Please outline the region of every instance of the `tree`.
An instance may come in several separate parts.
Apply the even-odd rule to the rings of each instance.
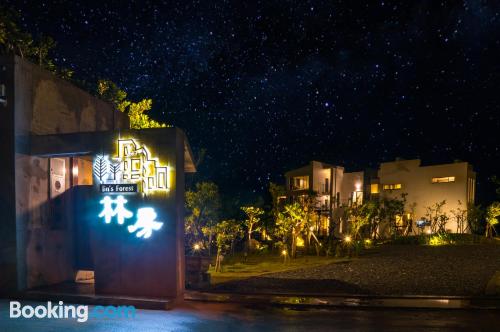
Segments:
[[[73,71],[67,68],[57,66],[49,56],[51,50],[55,48],[56,43],[51,37],[42,35],[35,41],[33,36],[19,28],[17,21],[20,19],[18,13],[10,9],[0,6],[0,54],[14,54],[38,64],[41,67],[51,72],[64,79],[71,79],[73,75]]]
[[[240,223],[236,222],[233,218],[229,220],[224,220],[220,222],[214,226],[214,231],[216,235],[217,253],[215,269],[216,272],[221,271],[223,254],[228,252],[229,250],[233,251],[235,242],[237,238],[243,236],[243,231]]]
[[[278,215],[282,209],[280,205],[280,198],[285,196],[286,192],[284,186],[278,185],[272,182],[269,185],[269,192],[271,196],[272,202],[272,215],[275,220],[277,219]]]
[[[103,99],[112,103],[118,111],[128,114],[131,129],[161,128],[166,127],[166,124],[157,122],[149,117],[146,112],[152,109],[152,99],[145,98],[138,102],[127,100],[127,93],[121,89],[113,82],[109,80],[102,79],[98,81],[97,90],[98,95]]]
[[[450,212],[455,220],[457,227],[456,232],[459,233],[465,233],[468,227],[467,220],[467,215],[468,211],[467,207],[463,208],[462,207],[462,203],[459,199],[458,201],[458,205],[456,209],[452,209]]]
[[[495,226],[499,224],[499,220],[498,219],[500,216],[500,202],[494,202],[490,205],[489,205],[486,211],[486,231],[485,236],[488,237],[492,237],[494,232],[497,236],[498,234],[496,231]]]
[[[38,44],[33,47],[33,55],[36,56],[39,66],[50,70],[54,72],[56,69],[54,64],[49,57],[49,51],[56,47],[56,42],[52,38],[48,36],[44,35],[40,36]]]
[[[257,224],[259,223],[264,212],[261,208],[251,206],[247,206],[245,207],[241,207],[241,209],[246,215],[245,224],[247,228],[247,233],[248,249],[251,249],[251,240],[252,240],[251,236],[253,232],[257,230]]]
[[[282,236],[282,244],[288,248],[288,244],[290,246],[290,250],[287,250],[287,256],[290,252],[291,257],[295,258],[297,250],[297,238],[303,231],[306,225],[306,213],[302,205],[297,202],[285,205],[283,213],[280,213],[279,216],[278,221],[276,222],[278,234]]]
[[[292,234],[292,230],[294,226],[294,221],[287,212],[279,212],[276,218],[276,227],[274,231],[274,234],[279,240],[275,243],[284,254],[285,260],[289,257],[290,249],[289,245],[291,242]],[[286,209],[288,205],[284,207]]]
[[[130,102],[128,109],[128,114],[130,122],[130,129],[161,128],[166,127],[166,124],[158,122],[149,118],[149,116],[144,112],[151,110],[152,106],[152,99],[144,99],[138,102]]]
[[[18,14],[12,10],[8,9],[4,7],[0,7],[0,49],[2,54],[16,54],[23,58],[25,57],[30,58],[33,56],[33,44],[34,42],[32,36],[28,33],[21,31],[16,22],[19,18]]]
[[[353,240],[359,240],[363,237],[361,235],[363,229],[370,224],[370,220],[375,218],[373,214],[377,212],[374,208],[374,204],[368,202],[363,204],[354,204],[347,209],[347,215],[350,222],[350,230],[351,236]]]
[[[389,223],[393,236],[397,235],[398,226],[397,222],[398,218],[402,218],[405,212],[406,198],[407,194],[403,193],[400,198],[383,198],[381,202],[381,206],[380,215],[381,219]]]
[[[366,215],[368,223],[370,236],[373,240],[377,240],[379,226],[381,219],[381,207],[380,200],[376,199],[372,199],[364,203],[363,213]]]
[[[447,214],[443,211],[443,207],[446,203],[446,200],[442,200],[444,201],[434,203],[434,205],[426,207],[427,212],[426,215],[431,223],[431,233],[446,233],[446,225],[449,218]]]
[[[485,211],[480,205],[476,205],[470,202],[467,206],[467,212],[466,216],[467,220],[467,224],[472,233],[477,234],[483,234],[485,231],[485,226],[484,217]]]
[[[124,90],[120,89],[115,83],[110,80],[100,79],[97,84],[97,92],[100,97],[104,100],[111,102],[115,107],[115,108],[121,112],[125,112],[130,103],[130,102],[126,100],[127,94]]]
[[[186,207],[188,214],[185,220],[186,241],[190,248],[193,244],[201,242],[208,242],[207,245],[210,256],[211,254],[211,245],[214,232],[211,228],[217,225],[220,207],[220,199],[217,185],[211,182],[202,182],[196,184],[195,190],[190,190],[185,193],[186,201]]]

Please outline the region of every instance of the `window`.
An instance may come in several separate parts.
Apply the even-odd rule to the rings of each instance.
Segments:
[[[432,183],[442,183],[455,182],[455,177],[453,176],[449,176],[451,177],[436,177],[432,178]]]
[[[402,184],[398,183],[399,184],[384,184],[383,187],[384,190],[393,190],[402,189]]]
[[[379,185],[378,183],[374,183],[372,184],[371,185],[371,191],[370,189],[371,194],[378,194],[379,192]]]
[[[300,190],[309,189],[309,177],[307,176],[301,176],[299,177],[294,177],[292,180],[292,189],[295,190]]]

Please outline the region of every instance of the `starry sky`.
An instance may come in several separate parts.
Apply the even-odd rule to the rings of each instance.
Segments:
[[[266,191],[269,181],[283,182],[284,171],[318,160],[345,166],[348,171],[355,171],[397,158],[422,158],[425,164],[463,160],[471,162],[478,173],[478,188],[481,200],[494,199],[494,190],[487,177],[499,173],[500,91],[500,3],[493,1],[312,1],[257,0],[253,1],[13,1],[7,0],[22,16],[22,25],[35,36],[41,33],[52,36],[59,44],[52,54],[57,64],[75,69],[77,78],[94,83],[100,78],[109,78],[125,89],[132,99],[153,98],[152,117],[184,129],[195,153],[204,147],[208,154],[200,166],[197,180],[214,180],[224,192],[242,195],[259,195]]]

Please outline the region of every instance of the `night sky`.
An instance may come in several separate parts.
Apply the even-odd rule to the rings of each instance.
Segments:
[[[210,179],[219,184],[223,192],[255,195],[265,192],[269,181],[283,182],[283,171],[306,164],[313,159],[345,166],[348,171],[360,170],[397,157],[410,158],[421,157],[424,163],[448,162],[458,159],[472,162],[479,176],[478,187],[482,200],[495,199],[493,187],[487,182],[490,175],[499,174],[500,88],[500,2],[492,1],[295,1],[185,1],[158,3],[154,2],[102,1],[5,1],[21,12],[24,27],[34,35],[41,33],[52,36],[59,44],[52,54],[57,64],[75,69],[76,78],[94,83],[98,78],[110,78],[127,91],[132,99],[154,98],[152,117],[184,129],[195,153],[205,147],[208,155],[199,168],[198,179]]]

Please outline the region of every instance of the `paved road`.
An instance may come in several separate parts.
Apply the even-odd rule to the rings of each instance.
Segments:
[[[171,311],[138,310],[135,318],[115,319],[102,319],[90,318],[86,323],[79,323],[72,319],[9,319],[9,301],[0,300],[0,331],[10,332],[35,331],[103,331],[109,332],[130,331],[140,332],[147,331],[253,331],[353,331],[447,331],[478,331],[493,330],[494,323],[497,328],[500,318],[500,311],[427,310],[411,310],[379,309],[362,310],[346,309],[301,311],[277,308],[254,308],[225,304],[211,304],[196,302],[188,302],[183,306]],[[42,302],[22,302],[23,305],[28,304],[35,306]]]

